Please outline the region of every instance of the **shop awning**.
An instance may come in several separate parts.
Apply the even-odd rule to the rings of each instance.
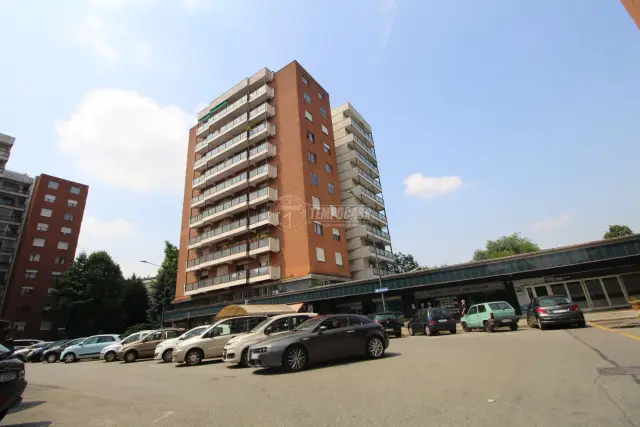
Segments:
[[[290,306],[295,312],[299,312],[299,311],[305,303],[297,303],[293,304],[289,304],[289,308]]]
[[[215,320],[218,320],[231,317],[251,315],[273,315],[290,313],[294,313],[297,311],[290,306],[285,304],[263,305],[259,305],[230,305],[226,306],[216,315]]]

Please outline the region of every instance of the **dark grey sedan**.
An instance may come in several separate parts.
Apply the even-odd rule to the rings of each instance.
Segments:
[[[383,326],[364,316],[344,314],[346,315],[329,315],[317,316],[303,323],[291,332],[259,343],[250,348],[250,365],[257,367],[282,367],[291,371],[298,371],[307,367],[310,363],[314,363],[358,356],[365,356],[371,358],[381,358],[389,344],[389,338]]]

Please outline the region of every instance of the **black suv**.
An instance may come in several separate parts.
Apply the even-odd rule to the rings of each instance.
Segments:
[[[378,313],[370,314],[368,317],[373,320],[377,323],[383,326],[389,336],[391,334],[398,338],[402,337],[402,327],[403,325],[396,314],[392,312],[386,312],[382,313]]]
[[[452,314],[447,308],[435,307],[435,308],[420,309],[409,322],[408,327],[410,336],[423,332],[425,335],[430,336],[444,330],[448,331],[452,334],[456,334],[456,322]]]

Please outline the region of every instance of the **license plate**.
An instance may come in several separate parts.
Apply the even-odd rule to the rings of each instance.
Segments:
[[[439,319],[438,322],[441,323],[446,323],[447,321],[447,319]]]
[[[6,372],[0,374],[0,382],[3,382],[15,380],[18,376],[19,375],[15,372]]]
[[[259,353],[252,353],[251,355],[251,359],[254,360],[258,359],[259,357]]]
[[[513,320],[511,319],[503,319],[502,322],[505,323],[509,323]]]
[[[569,311],[569,309],[561,309],[559,310],[555,310],[552,312],[557,313],[564,313]]]
[[[393,328],[387,328],[386,331],[389,332],[393,332]]]

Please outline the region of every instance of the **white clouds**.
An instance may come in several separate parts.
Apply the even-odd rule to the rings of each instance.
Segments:
[[[533,229],[537,232],[543,232],[554,231],[563,228],[569,224],[572,219],[572,215],[565,213],[559,216],[538,221],[533,224]]]
[[[382,20],[382,24],[380,36],[381,38],[380,42],[383,49],[387,44],[391,36],[397,15],[398,7],[398,0],[379,0],[378,5],[378,13]]]
[[[419,173],[414,173],[405,178],[403,182],[405,186],[405,196],[413,196],[426,199],[430,199],[447,194],[460,188],[463,184],[462,180],[459,176],[426,177]]]
[[[180,195],[184,182],[184,161],[188,139],[188,129],[195,118],[174,105],[162,106],[153,99],[141,96],[135,92],[113,89],[90,91],[67,120],[56,122],[55,129],[60,139],[58,145],[61,151],[75,159],[77,167],[89,176],[115,187],[136,190],[153,190]]]
[[[92,50],[94,54],[110,63],[116,62],[120,59],[121,55],[120,51],[114,46],[110,37],[111,35],[102,19],[96,16],[88,16],[71,28],[71,37],[73,41]]]

